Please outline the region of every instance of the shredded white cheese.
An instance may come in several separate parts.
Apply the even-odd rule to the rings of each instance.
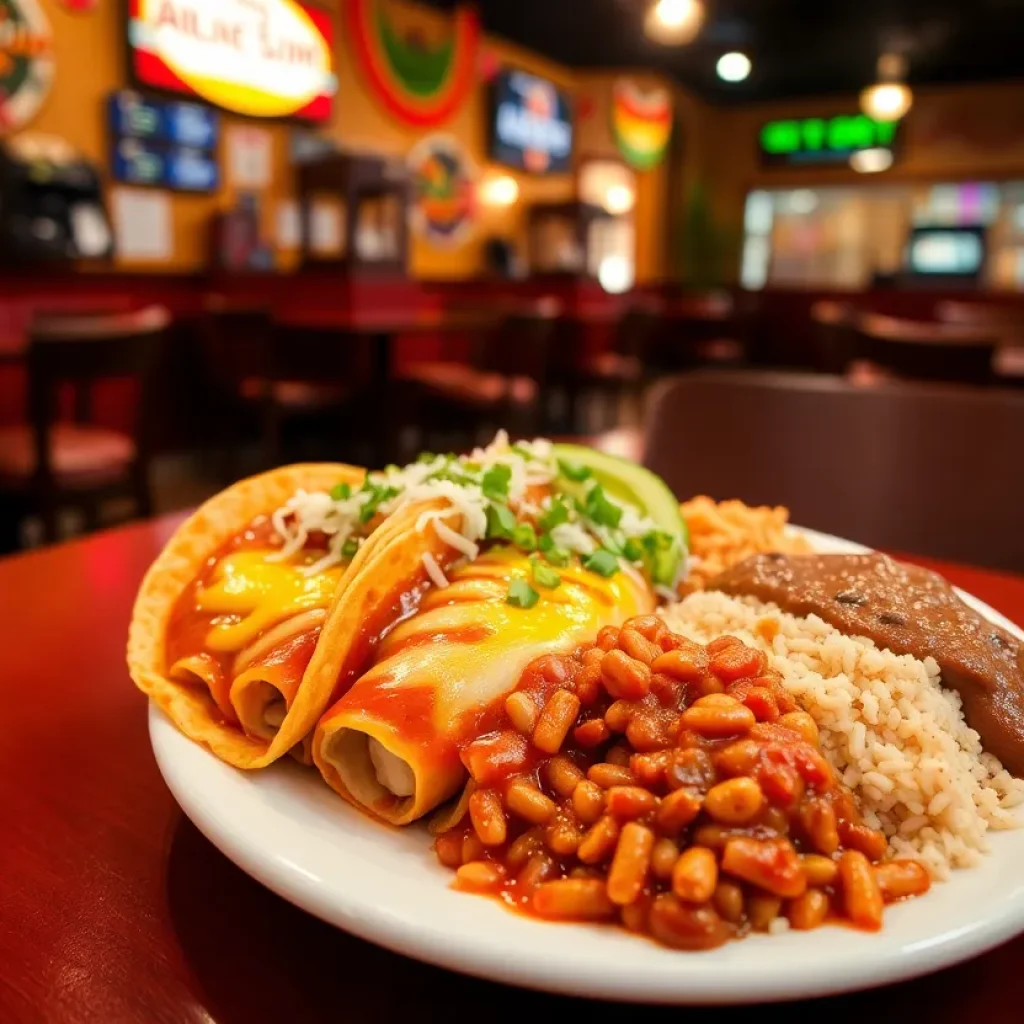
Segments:
[[[658,527],[636,508],[605,493],[594,503],[599,507],[610,505],[618,509],[618,525],[612,529],[609,518],[590,508],[597,482],[592,479],[583,487],[587,502],[576,502],[564,495],[539,497],[536,491],[552,488],[560,471],[553,444],[544,438],[512,445],[504,430],[489,445],[462,456],[426,455],[406,467],[390,466],[381,472],[369,473],[361,488],[340,487],[331,493],[298,491],[272,515],[272,524],[284,543],[273,559],[285,560],[303,549],[312,534],[323,535],[328,546],[324,556],[304,571],[315,574],[352,556],[378,521],[413,503],[442,502],[444,506],[423,512],[416,520],[415,530],[423,533],[431,524],[438,538],[471,562],[479,555],[481,542],[488,538],[489,514],[513,518],[520,524],[548,534],[551,545],[584,559],[602,548],[618,553],[621,566],[634,572],[645,564],[642,557],[632,561],[620,556],[627,541],[639,541]],[[449,583],[437,560],[428,553],[422,556],[426,573],[439,588]],[[542,531],[544,517],[558,500],[564,506],[560,516],[569,520]],[[506,538],[509,526],[489,535]],[[496,479],[501,493],[495,498]]]
[[[448,580],[440,566],[434,557],[430,552],[424,552],[421,557],[422,562],[427,573],[433,583],[440,589],[446,588],[449,584]]]

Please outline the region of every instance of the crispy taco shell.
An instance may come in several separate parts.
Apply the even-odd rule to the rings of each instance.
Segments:
[[[172,675],[167,664],[167,631],[175,606],[184,591],[201,574],[210,559],[258,517],[271,514],[299,490],[326,490],[343,481],[358,485],[365,475],[362,469],[341,464],[304,464],[285,467],[241,481],[209,500],[179,527],[145,576],[136,599],[129,631],[127,662],[133,680],[190,738],[207,746],[218,758],[246,770],[263,767],[295,748],[308,754],[307,738],[321,713],[332,701],[334,679],[324,672],[315,649],[306,669],[304,659],[287,665],[272,651],[264,651],[233,681],[219,678],[216,666],[199,655],[177,665]],[[246,733],[238,723],[252,713],[253,694],[243,692],[247,683],[263,694],[291,697],[279,728],[264,735]],[[344,594],[373,550],[367,543],[340,577],[331,608],[344,601]]]

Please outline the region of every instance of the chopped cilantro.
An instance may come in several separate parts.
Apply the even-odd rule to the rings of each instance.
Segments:
[[[569,522],[570,516],[569,508],[561,497],[556,496],[552,500],[550,507],[543,512],[538,522],[542,530],[549,531],[559,525]]]
[[[637,562],[643,559],[644,549],[642,543],[635,538],[629,538],[625,543],[623,547],[623,554],[630,562]]]
[[[517,525],[515,515],[507,505],[495,501],[491,501],[486,511],[487,523],[486,539],[513,539],[514,531]]]
[[[352,493],[352,489],[350,483],[346,482],[342,482],[335,486],[330,493],[332,500],[337,501],[341,501],[349,499]]]
[[[484,473],[480,485],[485,497],[494,501],[507,501],[511,476],[511,467],[501,464],[495,464]]]
[[[510,582],[507,595],[507,603],[515,607],[526,609],[532,608],[539,599],[539,593],[531,586],[527,580],[521,577],[517,577]]]
[[[515,545],[522,550],[526,552],[532,552],[536,550],[538,546],[538,540],[536,532],[532,524],[528,523],[520,523],[514,528],[512,538]]]
[[[349,538],[343,545],[341,551],[343,558],[350,559],[354,557],[358,550],[359,544],[357,540],[353,538]]]

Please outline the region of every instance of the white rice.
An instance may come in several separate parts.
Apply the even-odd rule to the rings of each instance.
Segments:
[[[988,849],[987,830],[1017,827],[1019,821],[1010,809],[1024,800],[1024,782],[1010,776],[995,757],[982,751],[979,735],[964,722],[959,695],[942,687],[937,662],[897,655],[862,637],[848,637],[816,616],[795,617],[751,598],[733,598],[717,592],[699,592],[661,611],[672,630],[704,644],[726,632],[769,654],[786,687],[818,723],[824,753],[858,799],[866,822],[886,833],[892,855],[917,858],[936,878],[945,879],[951,867],[973,866]],[[779,629],[771,641],[772,628],[764,628],[766,619],[775,620]]]

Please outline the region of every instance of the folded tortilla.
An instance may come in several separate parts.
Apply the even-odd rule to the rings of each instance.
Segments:
[[[190,738],[204,744],[220,758],[240,768],[261,768],[290,751],[309,762],[308,737],[322,711],[333,701],[336,673],[325,674],[316,657],[318,639],[331,613],[373,552],[364,544],[350,564],[334,566],[311,575],[304,570],[324,552],[304,551],[285,561],[266,560],[275,549],[267,519],[298,490],[327,490],[344,481],[359,486],[365,471],[341,464],[311,464],[286,467],[245,480],[216,495],[179,527],[143,579],[133,612],[126,657],[132,678]]]
[[[464,786],[467,776],[460,759],[460,748],[479,733],[488,714],[514,688],[527,665],[540,655],[568,652],[594,636],[600,628],[652,610],[655,602],[649,589],[635,573],[621,572],[607,579],[576,566],[560,570],[562,582],[556,589],[540,589],[540,600],[528,610],[507,603],[509,583],[515,577],[529,578],[530,564],[525,555],[511,549],[494,549],[452,573],[449,587],[429,591],[416,614],[394,627],[379,645],[374,665],[349,687],[317,724],[312,745],[313,760],[330,786],[352,803],[395,825],[408,824],[433,810]],[[319,647],[328,655],[331,640],[325,635]],[[402,548],[401,538],[390,546]]]

